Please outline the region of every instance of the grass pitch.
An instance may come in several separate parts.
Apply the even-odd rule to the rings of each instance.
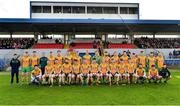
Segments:
[[[159,84],[153,84],[155,83],[148,84],[144,84],[142,85],[138,84],[119,86],[113,86],[111,87],[103,85],[97,86],[63,86],[61,87],[55,86],[51,88],[47,86],[39,86],[26,85],[18,86],[14,84],[13,86],[10,86],[10,79],[9,75],[3,74],[1,71],[0,76],[0,105],[180,105],[180,70],[171,70],[172,75],[172,79],[166,84],[163,83]]]

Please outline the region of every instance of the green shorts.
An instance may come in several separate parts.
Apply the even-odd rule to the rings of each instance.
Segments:
[[[34,67],[31,66],[30,69],[30,71],[34,70]]]
[[[30,68],[28,67],[22,67],[22,72],[27,73],[25,72],[30,72]]]

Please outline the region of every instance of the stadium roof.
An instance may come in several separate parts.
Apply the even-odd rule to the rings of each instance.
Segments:
[[[161,32],[166,33],[175,33],[179,34],[180,32],[180,20],[131,20],[111,19],[27,19],[15,19],[13,18],[9,19],[5,18],[7,19],[0,19],[0,32],[45,32],[43,33],[50,32],[55,32],[64,33],[71,32],[76,33],[91,32],[98,33],[96,32],[109,33],[157,33]]]

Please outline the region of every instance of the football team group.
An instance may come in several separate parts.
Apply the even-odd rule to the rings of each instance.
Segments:
[[[46,84],[51,86],[56,85],[60,86],[65,85],[91,85],[108,84],[109,86],[114,85],[124,84],[141,83],[141,84],[154,82],[155,83],[167,82],[171,77],[170,73],[166,66],[164,63],[164,58],[161,52],[157,54],[151,52],[148,56],[142,51],[138,54],[132,53],[128,53],[125,51],[121,54],[115,52],[111,57],[106,51],[101,57],[98,51],[96,51],[94,56],[91,56],[87,50],[85,54],[82,58],[77,52],[67,52],[67,55],[63,56],[61,55],[61,51],[57,51],[57,55],[54,55],[53,52],[50,52],[49,56],[45,56],[44,52],[40,58],[35,50],[31,55],[26,51],[20,60],[22,74],[21,79],[21,83],[30,82],[33,84]]]

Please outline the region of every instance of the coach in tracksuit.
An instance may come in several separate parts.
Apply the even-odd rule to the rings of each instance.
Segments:
[[[10,62],[11,70],[11,84],[13,84],[14,76],[15,74],[16,76],[16,82],[18,85],[19,81],[19,72],[20,62],[17,57],[17,54],[14,54],[14,55]]]

